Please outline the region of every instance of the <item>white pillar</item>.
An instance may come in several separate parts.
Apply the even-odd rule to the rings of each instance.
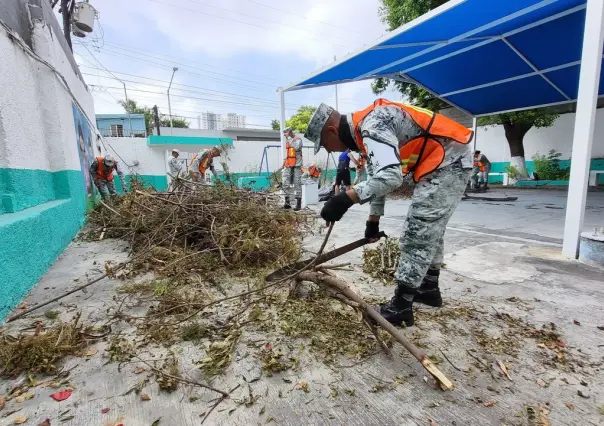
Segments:
[[[279,155],[279,166],[283,165],[284,161],[285,143],[285,138],[282,131],[286,128],[285,119],[285,103],[284,92],[282,88],[279,88],[280,104],[280,135],[281,147]]]
[[[578,96],[572,151],[571,167],[563,243],[563,254],[569,257],[577,258],[581,231],[583,226],[587,192],[587,188],[596,114],[596,107],[598,95],[604,37],[604,0],[588,0],[587,5]]]

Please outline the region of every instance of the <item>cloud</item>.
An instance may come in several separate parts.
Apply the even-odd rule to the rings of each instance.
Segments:
[[[99,5],[102,24],[128,36],[140,35],[155,30],[160,32],[163,38],[181,49],[191,52],[204,52],[214,56],[229,56],[242,53],[257,52],[276,54],[293,55],[312,61],[316,65],[323,65],[331,61],[334,54],[342,56],[372,41],[384,32],[384,27],[379,19],[377,10],[379,5],[377,0],[352,3],[348,0],[332,0],[319,3],[309,0],[257,0],[225,0],[219,3],[215,0],[106,0]]]
[[[181,68],[176,74],[171,103],[174,114],[191,116],[192,126],[196,125],[195,117],[202,111],[211,111],[219,113],[234,112],[247,115],[250,124],[269,125],[271,118],[279,118],[276,90],[279,85],[298,80],[333,61],[333,56],[341,57],[373,41],[386,31],[378,16],[379,0],[352,2],[348,0],[208,0],[94,0],[108,45],[93,53],[108,69],[158,79],[147,84],[127,82],[129,97],[149,106],[157,104],[164,113],[168,111],[166,89],[173,64]],[[87,82],[115,89],[94,89],[96,113],[122,112],[115,99],[124,99],[121,84],[114,79],[85,76]],[[367,81],[339,85],[339,107],[345,112],[364,107],[374,100]],[[335,105],[334,87],[326,87],[286,94],[289,117],[300,104],[318,105],[321,101]],[[93,63],[77,60],[87,67],[98,66],[85,50],[76,45],[76,50]],[[177,83],[185,84],[232,94],[228,95],[193,88],[179,87]],[[84,72],[103,75],[107,73],[83,68]],[[116,47],[115,43],[135,49],[130,51]],[[138,78],[118,75],[124,79],[139,80]],[[250,99],[261,98],[264,102]],[[111,50],[122,55],[112,54]]]

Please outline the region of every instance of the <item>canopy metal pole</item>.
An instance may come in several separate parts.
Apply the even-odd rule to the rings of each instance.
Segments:
[[[596,115],[596,108],[598,96],[604,38],[604,0],[588,0],[587,6],[577,106],[573,140],[570,178],[564,231],[563,254],[569,257],[578,258],[579,244],[584,218],[589,173]]]
[[[285,101],[283,88],[279,88],[280,104],[280,135],[281,147],[279,157],[280,165],[283,165],[284,161],[285,143],[285,139],[283,131],[286,127],[285,118]]]
[[[474,131],[473,140],[473,150],[476,151],[477,143],[477,134],[478,128],[477,121],[478,119],[474,115],[473,120],[473,133]]]
[[[338,96],[338,85],[336,84],[334,85],[335,91],[335,110],[338,111],[339,111]],[[334,62],[338,61],[337,60],[335,54],[334,57]]]

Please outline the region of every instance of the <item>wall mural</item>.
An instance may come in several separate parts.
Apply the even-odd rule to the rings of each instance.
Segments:
[[[89,169],[96,156],[94,145],[94,135],[84,115],[76,105],[72,103],[72,108],[74,120],[80,165],[87,194],[92,195],[94,190],[89,172]]]

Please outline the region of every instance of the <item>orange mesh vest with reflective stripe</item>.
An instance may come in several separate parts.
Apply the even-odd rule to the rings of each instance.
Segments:
[[[199,172],[204,175],[212,159],[211,153],[209,151],[205,153],[204,153],[201,158],[199,164]]]
[[[296,151],[294,147],[288,142],[286,142],[286,158],[284,162],[284,167],[294,167],[296,163]]]
[[[314,178],[318,178],[320,176],[321,172],[321,170],[315,165],[317,164],[312,164],[310,168],[309,169],[309,176]]]
[[[107,172],[104,163],[104,157],[97,157],[96,159],[98,163],[98,165],[96,175],[97,179],[105,180],[110,182],[114,180],[113,172],[115,168],[115,162],[114,164]]]
[[[366,159],[364,155],[364,154],[359,157],[357,169],[359,170],[363,170],[365,169]]]
[[[445,153],[443,146],[435,137],[449,138],[459,143],[467,144],[472,140],[473,131],[458,123],[444,116],[425,109],[405,104],[392,102],[384,99],[379,99],[365,109],[352,114],[352,120],[357,144],[363,153],[367,155],[360,129],[360,125],[364,118],[377,107],[384,106],[394,106],[400,108],[406,112],[423,131],[422,135],[409,141],[399,141],[399,152],[401,160],[403,174],[413,173],[413,178],[415,182],[438,168],[444,159]]]
[[[473,166],[479,168],[480,172],[485,172],[486,170],[486,168],[484,164],[479,160],[475,160],[473,163]]]

